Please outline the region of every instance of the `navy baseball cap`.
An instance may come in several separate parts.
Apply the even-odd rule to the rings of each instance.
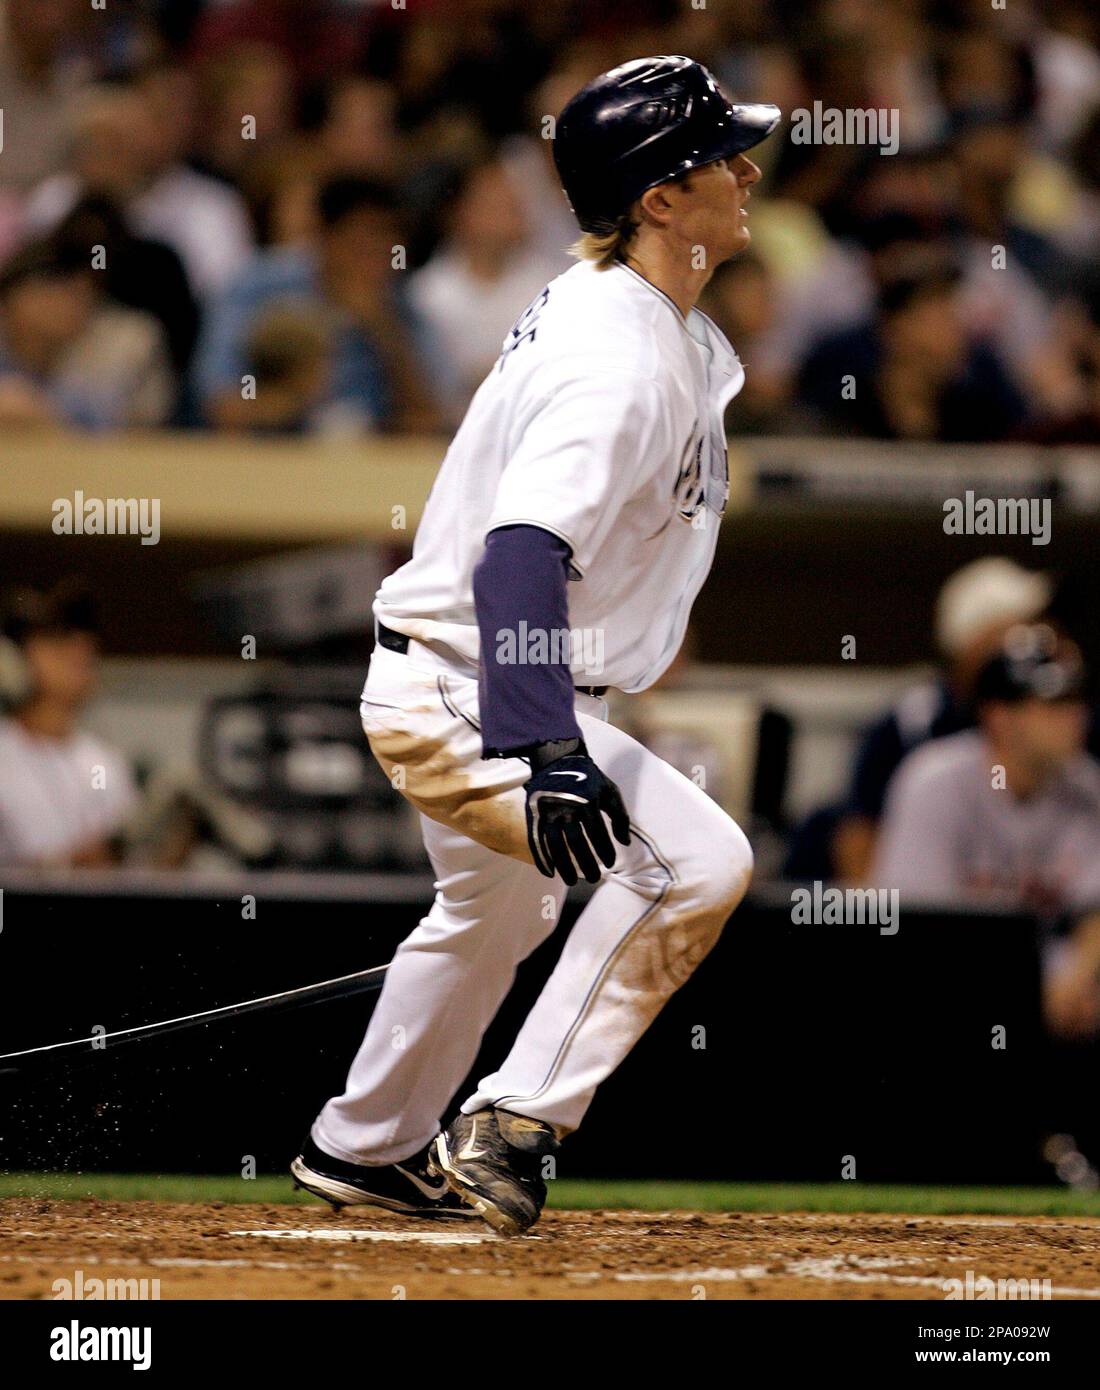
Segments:
[[[1050,702],[1083,698],[1086,670],[1077,644],[1046,623],[1015,624],[1005,634],[996,653],[979,672],[975,687],[976,703],[991,701],[1019,702],[1031,698]]]

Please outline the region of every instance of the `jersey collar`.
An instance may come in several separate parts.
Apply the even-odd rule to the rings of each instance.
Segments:
[[[618,261],[616,265],[640,285],[663,301],[671,310],[680,326],[697,345],[705,348],[711,356],[714,365],[724,375],[743,378],[743,367],[732,345],[711,318],[696,306],[691,309],[686,319],[673,299],[649,280],[623,261]],[[688,326],[693,320],[703,325],[705,341],[702,341],[691,332]]]

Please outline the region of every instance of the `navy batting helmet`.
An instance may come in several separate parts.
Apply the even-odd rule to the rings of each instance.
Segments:
[[[564,189],[582,230],[589,232],[609,231],[637,198],[651,187],[702,165],[743,152],[761,142],[777,125],[781,113],[775,105],[729,103],[721,93],[711,73],[701,64],[683,56],[659,56],[632,60],[594,79],[571,99],[558,118],[553,153]]]

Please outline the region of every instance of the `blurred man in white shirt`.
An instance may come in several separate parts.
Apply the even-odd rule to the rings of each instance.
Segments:
[[[117,840],[136,803],[136,791],[131,772],[121,753],[78,727],[80,713],[94,692],[98,675],[98,639],[92,606],[86,593],[76,585],[64,585],[48,594],[25,588],[12,593],[4,611],[0,682],[9,712],[0,722],[0,864],[43,867],[96,866],[112,863],[117,856]]]

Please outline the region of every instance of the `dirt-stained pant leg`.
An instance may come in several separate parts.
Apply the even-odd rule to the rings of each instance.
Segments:
[[[724,924],[747,890],[753,863],[752,851],[741,829],[695,784],[615,727],[581,713],[581,729],[593,759],[619,787],[631,816],[632,844],[619,850],[615,868],[606,875],[575,925],[557,965],[500,1069],[483,1079],[462,1108],[468,1113],[491,1104],[542,1119],[567,1132],[578,1127],[599,1084],[616,1068],[677,988],[685,982],[716,942]]]
[[[383,651],[374,655],[363,706],[364,725],[378,761],[422,815],[426,843],[437,874],[437,897],[427,917],[399,949],[342,1096],[327,1103],[313,1129],[318,1145],[350,1161],[389,1162],[409,1156],[432,1137],[443,1109],[471,1065],[481,1036],[511,984],[516,966],[554,927],[564,892],[561,881],[537,874],[527,849],[522,786],[530,771],[522,760],[482,760],[476,681],[421,669],[403,656]],[[601,703],[579,695],[577,712],[591,754],[622,791],[635,834],[580,916],[559,963],[500,1070],[482,1081],[463,1109],[496,1103],[571,1130],[578,1126],[598,1084],[617,1066],[675,990],[708,952],[748,884],[753,857],[741,830],[699,788],[626,735],[594,716]]]

